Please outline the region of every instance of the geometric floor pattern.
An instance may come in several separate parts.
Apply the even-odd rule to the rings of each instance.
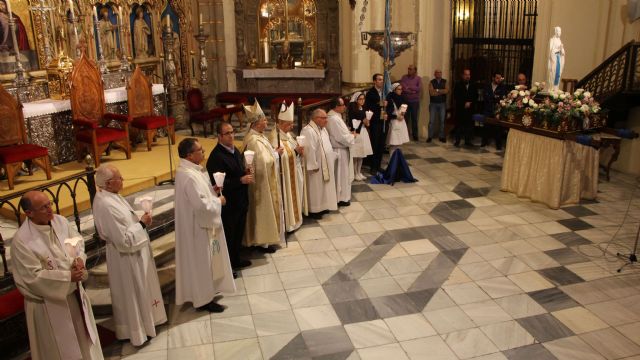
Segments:
[[[240,272],[236,294],[225,294],[219,302],[228,307],[221,315],[197,312],[189,306],[168,305],[169,323],[158,328],[158,336],[139,349],[124,341],[104,349],[106,359],[486,359],[640,359],[640,274],[637,265],[615,272],[623,262],[615,257],[616,252],[629,252],[640,222],[640,192],[635,178],[615,173],[610,182],[600,182],[598,199],[554,210],[499,190],[502,156],[491,149],[457,149],[448,144],[412,143],[402,147],[417,183],[390,186],[354,183],[352,204],[325,216],[321,221],[307,220],[301,229],[289,236],[289,246],[271,255],[253,258],[253,266]]]

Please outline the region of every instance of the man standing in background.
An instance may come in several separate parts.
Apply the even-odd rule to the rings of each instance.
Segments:
[[[401,78],[400,83],[403,89],[403,94],[408,102],[408,111],[409,115],[408,119],[411,119],[411,133],[413,141],[418,141],[418,124],[421,92],[422,88],[421,79],[417,74],[417,68],[414,64],[408,66],[408,73]]]
[[[434,78],[430,81],[429,85],[430,105],[429,103],[430,117],[427,143],[429,143],[435,135],[435,124],[438,124],[439,128],[439,138],[440,142],[445,143],[446,141],[445,126],[446,102],[446,97],[449,91],[446,81],[447,80],[442,78],[442,70],[436,69],[434,73]]]

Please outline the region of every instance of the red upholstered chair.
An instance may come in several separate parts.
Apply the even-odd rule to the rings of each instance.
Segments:
[[[100,165],[100,159],[103,153],[112,146],[121,149],[126,155],[127,160],[131,158],[131,151],[129,139],[129,117],[125,115],[106,113],[106,105],[104,97],[103,82],[99,70],[84,53],[74,67],[71,78],[71,106],[78,161],[81,161],[85,148],[93,157],[96,167]],[[115,121],[117,128],[111,125]]]
[[[51,180],[51,167],[47,148],[32,144],[27,144],[22,106],[19,102],[0,85],[0,165],[4,170],[7,177],[9,189],[14,190],[14,179],[18,171],[22,166],[23,163],[27,163],[29,175],[32,175],[32,164],[38,166],[43,169],[46,174],[47,179]]]
[[[154,106],[152,90],[152,85],[147,79],[138,65],[130,78],[127,86],[128,108],[129,121],[132,127],[138,131],[144,132],[148,151],[151,151],[151,146],[158,129],[162,128],[166,128],[173,144],[175,144],[175,119],[171,117],[160,116],[154,115]]]
[[[204,98],[200,89],[196,88],[192,88],[187,93],[186,100],[187,98],[187,110],[189,114],[189,123],[192,137],[194,134],[193,123],[197,123],[202,124],[204,137],[207,138],[207,124],[210,124],[213,133],[215,119],[222,119],[222,114],[218,112],[205,110]]]

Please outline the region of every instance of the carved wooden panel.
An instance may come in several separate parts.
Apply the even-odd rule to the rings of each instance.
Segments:
[[[127,86],[128,108],[128,112],[131,118],[135,118],[143,116],[153,115],[153,98],[151,84],[145,76],[141,68],[137,66],[131,77]]]
[[[103,85],[102,79],[99,71],[93,61],[83,54],[80,59],[76,64],[73,71],[71,81],[71,107],[73,119],[93,121],[100,121],[105,111],[105,105]]]
[[[22,107],[10,93],[6,91],[4,87],[0,84],[0,146],[12,145],[25,142],[24,121],[22,111]]]

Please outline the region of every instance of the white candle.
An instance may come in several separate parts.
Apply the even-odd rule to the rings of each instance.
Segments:
[[[94,5],[93,10],[95,21],[97,21],[98,20],[97,9]]]
[[[69,0],[68,2],[69,4],[69,8],[72,15],[72,19],[73,17],[74,10],[73,7],[73,0]]]
[[[170,17],[168,14],[166,17],[166,26],[170,28],[171,26],[170,21]]]
[[[10,2],[10,0],[6,0],[7,10],[10,18],[12,18],[12,12]]]
[[[118,6],[118,16],[120,17],[121,25],[122,23],[122,6]]]
[[[199,25],[202,25],[203,23],[203,17],[201,12],[199,15]]]

